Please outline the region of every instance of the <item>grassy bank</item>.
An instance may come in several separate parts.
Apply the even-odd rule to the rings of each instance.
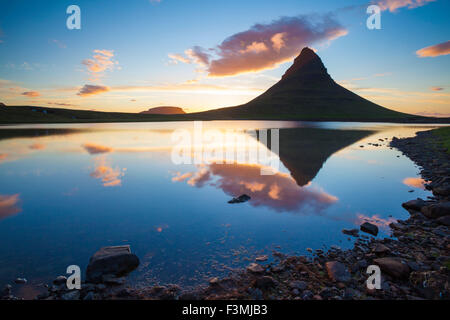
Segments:
[[[441,139],[443,146],[447,149],[447,153],[450,154],[450,127],[444,127],[433,130],[435,131],[432,132]]]

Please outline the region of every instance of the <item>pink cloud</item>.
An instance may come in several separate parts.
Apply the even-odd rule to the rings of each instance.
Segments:
[[[108,153],[113,151],[113,149],[109,147],[95,144],[91,143],[85,143],[83,146],[84,149],[90,154],[95,154]]]
[[[9,195],[1,195],[0,193],[0,219],[6,218],[6,217],[14,215],[20,212],[22,210],[18,207],[19,199],[19,194]]]
[[[295,17],[283,17],[270,23],[253,25],[249,30],[237,33],[227,38],[219,45],[211,50],[211,54],[201,47],[192,47],[186,57],[177,54],[177,61],[181,62],[194,63],[205,66],[209,76],[213,77],[232,76],[244,73],[255,72],[274,68],[298,55],[303,47],[316,43],[331,41],[347,34],[347,30],[331,17],[327,16],[308,16],[304,15]]]
[[[423,6],[431,2],[437,1],[435,0],[381,0],[376,3],[380,8],[382,11],[389,10],[390,12],[394,12],[398,9],[400,8],[407,7],[408,9],[412,9]]]
[[[28,147],[33,150],[42,150],[46,148],[47,147],[43,144],[39,143],[34,143]]]
[[[443,55],[447,55],[450,54],[450,40],[448,41],[434,45],[423,48],[417,51],[416,52],[417,55],[422,58],[425,57],[435,57]]]
[[[23,95],[31,98],[34,97],[39,97],[41,94],[39,92],[35,91],[27,91],[22,93],[21,94]]]
[[[94,95],[110,91],[109,87],[105,86],[97,85],[85,85],[79,90],[80,91],[76,94],[83,97],[87,96]]]
[[[82,64],[86,66],[88,72],[91,76],[90,81],[96,81],[100,78],[104,76],[104,72],[108,71],[112,71],[119,63],[113,59],[114,55],[113,50],[98,50],[98,49],[94,51],[93,58],[82,60]]]
[[[109,165],[104,157],[101,157],[96,160],[96,166],[94,172],[90,173],[91,177],[98,179],[101,179],[104,187],[121,186],[121,177],[123,177],[125,173],[124,174],[125,169],[113,168]]]

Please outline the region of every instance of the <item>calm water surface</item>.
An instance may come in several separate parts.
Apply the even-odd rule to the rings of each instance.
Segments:
[[[291,254],[308,254],[307,248],[325,249],[335,245],[345,248],[352,246],[352,240],[340,232],[344,228],[356,228],[364,221],[374,222],[381,228],[378,237],[390,236],[387,226],[390,222],[409,216],[400,203],[416,197],[427,197],[430,192],[423,190],[423,182],[418,176],[418,168],[407,158],[387,146],[386,138],[412,136],[418,132],[432,127],[388,124],[272,122],[253,121],[203,122],[203,128],[222,131],[226,129],[247,130],[251,129],[280,128],[279,170],[272,175],[260,175],[261,164],[250,161],[231,164],[220,163],[175,165],[170,158],[175,143],[170,137],[177,127],[193,132],[193,123],[62,124],[50,125],[1,126],[0,134],[0,285],[10,283],[17,277],[26,277],[32,285],[46,282],[65,272],[67,265],[76,264],[85,270],[90,256],[102,246],[128,244],[141,260],[141,265],[130,277],[135,285],[176,283],[187,286],[205,282],[208,278],[227,274],[230,270],[245,266],[260,255],[271,255],[273,250]],[[250,195],[252,200],[241,204],[228,204],[227,200],[244,193]],[[245,132],[241,132],[252,144],[243,148],[266,147]],[[197,141],[196,149],[207,142]]]

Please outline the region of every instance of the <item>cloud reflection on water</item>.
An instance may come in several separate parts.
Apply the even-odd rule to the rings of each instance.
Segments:
[[[303,187],[299,187],[296,182],[289,174],[278,172],[273,175],[260,175],[262,165],[256,164],[221,164],[213,163],[209,165],[198,166],[198,172],[177,173],[172,180],[176,182],[182,181],[186,181],[189,185],[201,188],[207,184],[221,189],[227,194],[233,197],[238,196],[245,193],[251,196],[250,204],[255,207],[262,206],[269,207],[277,211],[288,211],[295,212],[300,210],[306,206],[312,207],[315,211],[319,211],[338,201],[338,198],[310,185]]]
[[[21,212],[21,208],[18,205],[20,200],[19,198],[20,194],[6,195],[1,195],[0,193],[0,220],[18,213]]]

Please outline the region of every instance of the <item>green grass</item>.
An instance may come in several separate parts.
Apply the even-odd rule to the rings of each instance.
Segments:
[[[440,138],[441,141],[443,146],[447,149],[447,153],[449,153],[450,155],[450,127],[444,127],[440,128],[433,130],[433,133]]]

